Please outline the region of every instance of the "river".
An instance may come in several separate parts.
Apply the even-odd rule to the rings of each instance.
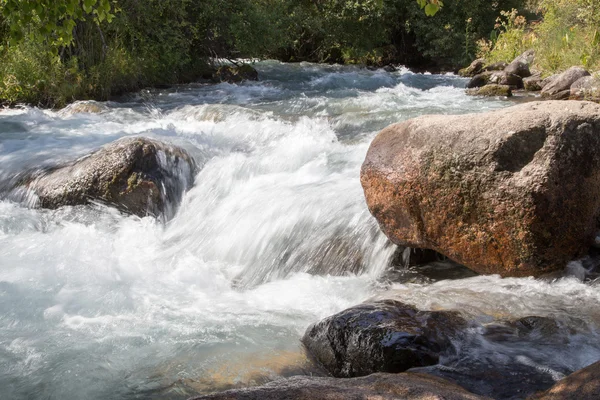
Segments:
[[[369,298],[392,296],[425,309],[452,309],[461,311],[474,325],[458,345],[460,357],[441,361],[451,368],[460,369],[460,360],[529,366],[555,380],[600,358],[600,286],[571,277],[559,280],[507,279],[491,276],[455,280],[407,279],[390,281],[387,271],[394,251],[367,210],[359,179],[360,167],[373,136],[387,125],[423,114],[480,112],[512,105],[511,101],[473,98],[464,94],[465,80],[452,75],[415,74],[405,69],[392,73],[348,67],[267,62],[257,64],[262,81],[233,85],[184,85],[162,90],[148,90],[116,101],[98,104],[102,113],[79,113],[23,108],[0,111],[0,398],[11,399],[183,399],[198,393],[265,382],[278,377],[319,372],[305,359],[299,340],[309,324]],[[201,167],[175,216],[168,222],[122,215],[113,209],[98,205],[45,210],[27,208],[5,190],[24,172],[68,162],[114,140],[131,135],[143,135],[184,146]],[[557,332],[524,341],[500,340],[485,329],[493,321],[514,319],[534,315],[558,320]]]

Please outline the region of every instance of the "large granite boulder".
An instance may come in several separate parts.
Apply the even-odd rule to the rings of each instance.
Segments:
[[[522,78],[526,78],[530,76],[531,76],[531,72],[529,68],[529,65],[521,61],[517,60],[516,60],[512,62],[503,70],[508,74],[510,74],[518,76]]]
[[[571,85],[581,78],[591,74],[583,68],[575,66],[570,68],[564,72],[555,76],[546,84],[542,88],[541,95],[546,98],[556,100],[568,99],[570,95],[570,91]]]
[[[141,216],[151,215],[155,216],[164,215],[171,216],[182,195],[193,183],[195,163],[186,151],[178,147],[142,137],[135,137],[118,140],[89,155],[78,160],[69,165],[56,168],[41,174],[27,183],[28,189],[35,194],[32,205],[52,209],[67,205],[84,205],[94,201],[114,206],[125,212]]]
[[[376,372],[402,372],[413,367],[432,365],[438,363],[440,354],[453,349],[450,338],[467,324],[456,312],[446,311],[420,311],[413,307],[393,300],[368,303],[353,307],[325,319],[309,327],[302,340],[309,354],[330,373],[336,377],[349,377],[364,376]]]
[[[483,72],[476,75],[467,83],[466,88],[470,89],[475,88],[482,87],[488,84],[492,75],[495,72],[491,71],[486,71],[488,72]]]
[[[561,380],[548,390],[529,397],[528,400],[595,400],[600,399],[600,361],[591,365],[572,374]]]
[[[528,103],[487,113],[451,116],[445,115],[424,116],[390,126],[382,131],[372,142],[361,171],[361,180],[369,209],[386,235],[397,245],[432,249],[479,273],[507,276],[535,276],[564,268],[569,261],[584,255],[593,242],[600,215],[600,105],[589,102],[564,102],[548,101]]]
[[[492,73],[487,84],[507,85],[513,88],[518,89],[523,88],[523,82],[521,77],[517,75],[509,73],[505,71],[497,71]]]
[[[345,379],[299,376],[275,381],[259,387],[231,390],[219,393],[196,397],[190,400],[343,400],[488,400],[488,398],[475,395],[456,385],[441,378],[419,373],[387,374],[379,373],[365,377]]]

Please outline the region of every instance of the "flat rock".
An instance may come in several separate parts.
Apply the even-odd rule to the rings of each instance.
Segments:
[[[546,102],[529,103],[486,113],[453,116],[443,115],[424,116],[390,126],[382,131],[372,142],[361,171],[361,180],[369,208],[390,240],[400,246],[432,249],[481,274],[499,274],[503,276],[536,276],[564,268],[569,261],[586,254],[595,237],[600,208],[600,105],[590,102]]]
[[[483,400],[488,399],[471,393],[459,386],[438,377],[416,373],[390,374],[378,373],[365,377],[344,379],[299,376],[272,382],[263,386],[245,389],[231,390],[219,393],[196,397],[189,400],[281,400],[285,399],[296,400]]]
[[[63,206],[84,205],[94,201],[114,206],[122,211],[140,216],[167,214],[172,217],[175,207],[179,202],[184,191],[192,185],[195,163],[186,151],[178,147],[142,137],[120,139],[91,154],[73,162],[69,165],[63,166],[44,172],[26,184],[28,188],[35,196],[31,205],[46,208],[53,209]]]
[[[331,374],[336,377],[350,377],[363,376],[378,372],[402,372],[413,367],[437,364],[440,354],[453,349],[450,338],[467,324],[456,312],[446,311],[419,311],[414,307],[392,300],[384,300],[355,306],[318,322],[307,329],[302,341],[310,355]]]

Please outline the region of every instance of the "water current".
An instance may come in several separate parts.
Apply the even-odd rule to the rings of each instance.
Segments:
[[[299,340],[309,324],[373,297],[394,297],[425,309],[460,310],[473,324],[468,334],[458,343],[459,357],[443,361],[449,369],[460,370],[460,360],[529,366],[555,380],[600,358],[600,287],[571,277],[557,280],[504,279],[494,276],[449,280],[410,279],[390,282],[386,274],[394,251],[367,210],[359,180],[360,167],[374,134],[389,124],[429,113],[460,114],[510,106],[512,101],[475,98],[464,95],[465,80],[452,75],[417,74],[404,69],[392,73],[349,67],[263,62],[257,65],[262,81],[233,85],[192,84],[163,90],[146,90],[118,101],[99,103],[100,113],[73,113],[73,107],[58,111],[23,108],[0,111],[0,191],[14,183],[23,172],[63,164],[121,137],[143,135],[185,147],[201,167],[174,218],[167,222],[125,215],[102,205],[64,207],[57,210],[32,209],[3,192],[0,203],[0,399],[184,399],[193,394],[266,382],[284,375],[319,373],[305,358]],[[559,329],[519,341],[503,328],[488,326],[531,315],[556,319]]]

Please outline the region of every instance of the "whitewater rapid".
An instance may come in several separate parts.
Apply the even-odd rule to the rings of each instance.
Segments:
[[[370,298],[392,293],[405,301],[427,309],[457,309],[481,325],[500,318],[517,318],[533,314],[566,319],[564,350],[553,354],[546,346],[538,357],[475,342],[484,340],[478,333],[466,342],[480,353],[521,357],[560,375],[600,358],[598,335],[600,316],[596,309],[600,296],[598,286],[569,278],[554,282],[486,277],[432,283],[389,282],[385,278],[394,250],[367,210],[358,175],[370,141],[383,126],[423,114],[478,112],[512,105],[510,101],[473,98],[464,95],[465,80],[452,75],[415,74],[405,69],[392,73],[349,67],[264,62],[257,65],[262,81],[233,85],[186,84],[166,90],[146,90],[118,101],[99,103],[101,113],[73,113],[73,108],[57,111],[23,108],[0,111],[0,386],[6,399],[136,399],[163,398],[182,399],[197,393],[264,382],[277,377],[318,371],[306,360],[298,340],[311,323]],[[200,169],[174,218],[167,222],[125,215],[101,205],[44,210],[30,209],[7,193],[22,173],[70,161],[118,138],[139,134],[183,146],[195,159]]]

